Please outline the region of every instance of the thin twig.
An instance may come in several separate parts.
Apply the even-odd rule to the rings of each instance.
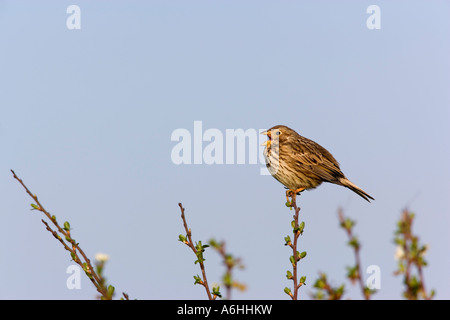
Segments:
[[[229,263],[227,259],[227,256],[225,250],[225,243],[223,242],[221,243],[216,248],[216,249],[221,256],[223,260],[226,267],[225,277],[223,278],[227,278],[231,279],[233,264]],[[230,283],[225,283],[226,293],[225,295],[227,300],[231,300],[231,289],[232,287]]]
[[[360,248],[359,242],[357,242],[356,238],[353,233],[351,226],[346,226],[345,219],[342,208],[338,208],[338,215],[341,226],[344,228],[351,244],[353,240],[353,245],[356,264],[357,273],[355,278],[359,284],[360,288],[365,300],[369,300],[371,293],[365,285],[363,280],[361,271]]]
[[[293,268],[293,272],[287,271],[286,277],[293,281],[294,289],[293,287],[293,292],[287,287],[284,289],[285,293],[289,295],[292,300],[297,300],[298,296],[298,291],[300,287],[305,283],[306,277],[301,277],[299,281],[298,276],[298,262],[306,256],[306,251],[299,253],[297,250],[298,244],[298,240],[299,236],[303,233],[304,226],[304,222],[299,223],[299,216],[300,208],[296,204],[296,194],[290,192],[286,195],[291,198],[291,201],[288,200],[286,204],[290,209],[294,208],[294,212],[293,219],[291,225],[293,229],[294,237],[292,242],[290,236],[285,237],[285,245],[290,247],[293,253],[290,257],[290,261]]]
[[[185,210],[181,203],[178,203],[179,206],[181,211],[181,216],[186,233],[186,234],[188,241],[183,242],[191,248],[195,255],[198,257],[198,250],[196,249],[192,240],[191,230],[188,228],[185,216],[184,214]],[[199,264],[201,269],[203,281],[199,282],[199,284],[203,285],[206,291],[209,300],[216,300],[216,295],[212,296],[208,285],[205,268],[203,261],[200,259],[198,259]]]
[[[63,245],[65,249],[71,253],[72,258],[85,272],[97,290],[104,298],[109,299],[113,298],[108,295],[107,288],[101,285],[102,279],[96,273],[85,253],[71,236],[69,229],[63,228],[57,222],[55,217],[50,214],[39,201],[37,196],[30,191],[21,179],[17,176],[13,170],[11,170],[13,176],[23,187],[29,196],[35,201],[36,205],[32,205],[34,209],[44,213],[57,229],[57,232],[51,228],[47,222],[42,219],[42,221],[48,231]],[[78,255],[79,252],[84,260],[84,264]],[[68,246],[65,241],[66,241],[72,245]],[[58,235],[58,231],[62,236]]]
[[[231,300],[231,296],[232,288],[236,287],[241,290],[245,290],[245,285],[241,284],[236,281],[234,281],[232,275],[234,267],[244,268],[244,266],[241,262],[241,258],[235,258],[230,254],[226,252],[226,245],[224,241],[218,242],[214,239],[211,239],[209,242],[210,246],[217,251],[223,260],[223,264],[225,265],[226,269],[225,273],[223,277],[223,283],[226,289],[225,298],[227,300]]]
[[[291,197],[292,200],[291,205],[294,209],[294,213],[295,212],[293,217],[295,222],[294,230],[298,230],[294,233],[294,241],[292,246],[293,254],[294,257],[298,257],[295,260],[295,263],[293,263],[293,277],[294,291],[292,299],[297,301],[298,295],[298,291],[300,287],[301,287],[303,283],[299,283],[298,280],[298,273],[297,275],[298,267],[297,269],[299,258],[297,253],[297,249],[298,239],[301,233],[299,229],[299,215],[300,209],[296,204],[296,194],[294,193]]]
[[[428,295],[426,291],[423,270],[424,263],[423,260],[423,250],[417,252],[417,249],[413,250],[412,247],[419,247],[419,238],[412,233],[412,226],[414,218],[414,215],[405,208],[402,213],[398,234],[403,235],[402,247],[404,259],[406,263],[405,272],[405,281],[406,286],[405,295],[408,299],[419,299],[418,293],[420,293],[424,299],[428,300],[433,298],[434,294],[434,290]],[[419,279],[417,284],[418,286],[418,290],[411,284],[412,282],[411,278],[415,276],[412,275],[412,269],[415,265],[417,269]]]
[[[314,287],[318,289],[318,291],[316,294],[312,294],[311,297],[314,299],[323,299],[325,298],[329,300],[340,300],[343,294],[344,290],[344,285],[338,286],[340,287],[335,288],[329,283],[327,279],[327,275],[324,273],[319,273],[319,277],[316,281],[314,285]]]

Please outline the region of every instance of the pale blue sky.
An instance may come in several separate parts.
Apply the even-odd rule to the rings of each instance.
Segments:
[[[347,189],[329,183],[300,196],[301,218],[306,224],[299,248],[309,254],[300,264],[300,274],[307,276],[307,285],[299,290],[300,297],[306,299],[319,272],[326,272],[334,285],[346,282],[349,298],[362,298],[358,290],[345,281],[346,266],[355,263],[344,232],[338,228],[337,207],[343,206],[347,215],[357,221],[355,232],[362,242],[362,268],[377,264],[381,270],[381,288],[373,299],[395,299],[401,296],[402,278],[391,276],[395,269],[393,233],[402,209],[407,206],[418,215],[414,227],[422,242],[429,244],[425,274],[427,288],[437,290],[437,298],[450,299],[449,253],[449,162],[450,4],[444,1],[229,1],[0,1],[0,191],[2,203],[0,231],[0,299],[92,299],[96,293],[88,278],[82,278],[81,290],[68,290],[66,284],[70,256],[40,223],[41,215],[29,209],[30,199],[8,171],[13,168],[53,215],[72,224],[72,234],[91,258],[99,251],[111,255],[105,273],[118,292],[126,291],[133,299],[206,299],[204,289],[193,285],[193,275],[200,273],[193,254],[176,239],[184,232],[177,203],[182,201],[195,240],[206,241],[213,236],[227,242],[228,251],[242,258],[247,269],[235,272],[236,279],[247,284],[248,290],[233,297],[244,299],[287,299],[283,288],[292,284],[285,277],[290,253],[282,240],[290,231],[291,211],[284,206],[284,187],[271,177],[259,175],[260,164],[222,165],[173,165],[171,133],[181,127],[193,132],[194,120],[202,121],[203,129],[263,129],[282,123],[325,146],[337,159],[347,177],[377,199],[370,204]],[[206,251],[206,264],[209,282],[219,281],[224,270],[216,253]],[[81,9],[81,30],[66,29],[67,7],[76,3]],[[373,3],[381,8],[381,30],[368,30],[366,8]]]

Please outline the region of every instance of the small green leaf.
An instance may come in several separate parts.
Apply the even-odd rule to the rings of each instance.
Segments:
[[[292,294],[290,288],[286,287],[285,286],[284,291],[285,293],[289,295],[291,295]]]
[[[39,210],[39,206],[35,205],[37,204],[32,203],[31,205],[32,209],[30,210]]]
[[[430,293],[429,297],[432,298],[434,297],[436,292],[435,291],[433,288]]]
[[[199,252],[201,252],[205,251],[204,249],[210,246],[208,245],[202,245],[202,242],[200,241],[199,240],[195,247]]]
[[[212,288],[213,289],[211,293],[214,295],[219,296],[217,297],[222,297],[222,296],[219,290],[220,288],[220,287],[218,284],[217,286]]]
[[[194,275],[196,276],[193,276],[195,280],[194,284],[201,284],[202,282],[202,281],[199,275]]]

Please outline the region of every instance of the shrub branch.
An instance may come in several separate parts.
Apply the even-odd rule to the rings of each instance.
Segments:
[[[290,223],[293,229],[294,237],[292,242],[289,235],[285,237],[285,245],[290,247],[293,253],[290,257],[290,261],[292,265],[292,273],[289,271],[287,271],[286,277],[293,281],[293,292],[287,287],[284,289],[285,293],[289,295],[293,301],[298,299],[298,291],[301,286],[305,284],[306,278],[305,276],[302,276],[299,281],[298,276],[298,262],[306,256],[306,251],[299,253],[297,249],[298,247],[298,240],[299,236],[303,233],[304,226],[304,222],[299,223],[299,217],[300,207],[297,206],[296,201],[296,195],[297,194],[293,193],[289,196],[291,197],[291,202],[286,204],[290,207],[294,209],[293,221]]]
[[[96,273],[90,261],[90,260],[82,249],[72,236],[70,232],[70,226],[69,222],[65,221],[62,228],[59,223],[58,223],[55,216],[50,214],[44,207],[36,195],[32,193],[20,178],[16,174],[12,169],[11,171],[13,176],[22,186],[35,203],[31,203],[32,210],[36,210],[42,212],[51,222],[56,229],[57,230],[52,229],[48,222],[43,219],[40,219],[47,229],[53,236],[56,239],[62,244],[65,250],[69,251],[73,261],[79,265],[84,271],[101,296],[101,299],[111,300],[114,293],[114,287],[110,285],[107,287],[102,276]],[[124,293],[125,299],[128,299],[128,295]]]
[[[195,263],[199,263],[202,274],[202,280],[198,276],[194,276],[195,284],[201,284],[205,289],[209,300],[214,300],[221,294],[218,292],[214,292],[211,294],[208,283],[204,264],[203,251],[209,245],[202,245],[200,240],[195,246],[192,237],[191,229],[189,229],[186,221],[185,214],[184,215],[185,209],[180,202],[178,204],[181,211],[181,217],[183,221],[184,228],[186,232],[186,236],[179,235],[179,240],[187,245],[193,251],[197,258]]]

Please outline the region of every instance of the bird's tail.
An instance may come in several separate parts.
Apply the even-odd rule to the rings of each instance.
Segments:
[[[369,202],[370,202],[369,198],[372,200],[376,200],[360,188],[354,184],[346,178],[340,178],[339,181],[341,185],[346,187],[353,191],[363,198]]]

